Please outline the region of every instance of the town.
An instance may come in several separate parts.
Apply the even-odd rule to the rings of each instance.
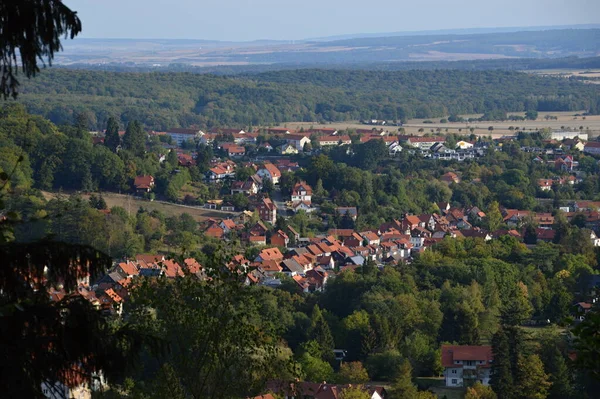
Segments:
[[[80,2],[73,11],[69,1],[2,2],[0,155],[0,398],[78,399],[595,399],[600,385],[600,25],[593,23],[600,11],[594,2],[544,5],[499,3],[348,4],[334,0],[319,3],[169,2],[161,5],[134,0],[108,7],[103,2]]]

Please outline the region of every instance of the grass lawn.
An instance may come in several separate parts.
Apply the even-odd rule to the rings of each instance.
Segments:
[[[106,202],[108,207],[119,206],[135,215],[140,206],[150,211],[157,210],[168,216],[178,216],[184,213],[189,213],[196,221],[202,221],[211,218],[230,218],[236,216],[238,213],[220,211],[169,203],[157,201],[150,201],[128,195],[104,192],[102,196]],[[56,193],[43,192],[44,196],[48,199],[55,197]],[[87,200],[90,195],[84,195],[81,196]]]

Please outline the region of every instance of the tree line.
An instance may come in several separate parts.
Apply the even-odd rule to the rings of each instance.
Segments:
[[[42,115],[57,124],[72,123],[78,114],[86,114],[88,129],[103,130],[110,115],[117,116],[123,126],[134,120],[140,121],[146,128],[163,131],[171,127],[196,125],[200,127],[266,125],[290,121],[316,121],[320,122],[367,119],[400,120],[415,118],[443,117],[454,114],[487,113],[497,111],[551,111],[598,110],[598,94],[594,86],[564,79],[535,76],[517,72],[441,70],[419,71],[380,71],[322,70],[314,69],[279,71],[231,77],[186,73],[122,73],[80,70],[55,69],[42,71],[37,79],[24,82],[19,100],[25,104],[30,112]]]

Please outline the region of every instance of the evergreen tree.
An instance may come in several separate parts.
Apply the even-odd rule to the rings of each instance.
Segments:
[[[533,354],[528,356],[519,355],[517,363],[518,372],[518,377],[516,380],[516,386],[517,398],[522,399],[544,399],[548,397],[548,393],[551,383],[548,376],[544,371],[543,363],[537,354]]]
[[[520,282],[513,287],[511,295],[508,296],[508,300],[504,302],[501,312],[501,319],[503,324],[509,326],[517,326],[521,324],[531,316],[533,309],[528,296],[528,288],[524,283]]]
[[[509,399],[513,398],[513,379],[509,341],[508,337],[504,329],[499,329],[493,337],[492,341],[493,361],[491,369],[491,384],[492,388],[497,395],[499,399]]]
[[[121,140],[118,133],[119,131],[119,127],[118,123],[115,118],[111,117],[108,120],[105,134],[104,145],[110,149],[111,151],[116,152]]]
[[[396,377],[392,386],[392,392],[391,397],[394,399],[413,399],[418,395],[418,391],[416,387],[412,381],[412,368],[409,362],[405,360],[400,367],[397,377]]]
[[[563,355],[558,348],[555,347],[547,365],[547,369],[550,376],[551,387],[549,393],[549,398],[554,399],[567,399],[572,397],[574,393],[570,373],[569,371]]]
[[[145,144],[146,140],[145,133],[142,128],[138,121],[134,120],[128,124],[126,131],[123,137],[123,147],[128,150],[132,152],[137,156],[143,156],[145,149]]]
[[[318,305],[315,305],[312,312],[311,319],[311,326],[309,332],[309,337],[318,343],[321,351],[321,357],[326,360],[333,360],[333,356],[334,342],[332,334],[328,324],[323,315]]]

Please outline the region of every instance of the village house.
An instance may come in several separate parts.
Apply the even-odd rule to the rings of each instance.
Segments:
[[[274,248],[268,248],[261,250],[254,260],[256,262],[260,262],[272,260],[277,261],[283,261],[284,257],[283,255],[277,247],[272,247]]]
[[[306,144],[311,142],[309,135],[305,134],[290,134],[285,137],[286,142],[289,144],[293,145],[296,149],[296,150],[300,152],[303,151],[304,147]]]
[[[268,222],[274,225],[276,223],[277,215],[277,208],[274,202],[269,198],[263,198],[258,204],[256,208],[258,212],[260,219],[264,221]]]
[[[226,151],[227,151],[228,156],[233,158],[238,157],[242,157],[244,156],[246,152],[245,148],[241,146],[236,145],[234,146],[229,146]]]
[[[590,154],[593,155],[600,155],[600,142],[587,142],[585,145],[584,149],[584,153]]]
[[[529,211],[513,209],[503,209],[502,212],[503,220],[508,226],[515,227],[519,227],[524,219],[530,215]]]
[[[462,140],[457,142],[455,148],[458,149],[467,149],[472,148],[474,147],[474,143]]]
[[[222,162],[215,165],[214,167],[210,168],[207,174],[209,181],[215,181],[222,180],[228,178],[233,178],[235,175],[235,171],[236,167],[235,163],[229,161],[227,162]]]
[[[563,141],[563,145],[565,149],[569,150],[571,149],[575,149],[579,151],[583,151],[585,147],[585,143],[578,138],[574,138],[576,139],[566,139]]]
[[[458,175],[456,173],[452,172],[448,172],[444,174],[438,179],[441,181],[448,184],[455,183],[460,183],[460,179]]]
[[[276,246],[285,248],[288,246],[289,242],[289,238],[287,234],[281,230],[276,231],[271,237],[271,245],[275,245]]]
[[[136,193],[147,193],[151,191],[155,184],[154,177],[150,175],[145,175],[141,176],[137,176],[134,180],[134,186]]]
[[[166,131],[166,132],[178,146],[181,146],[183,143],[191,140],[194,141],[200,140],[204,135],[205,133],[198,129],[171,128]]]
[[[434,144],[439,143],[445,143],[445,137],[431,137],[411,136],[407,136],[406,141],[407,145],[418,149],[427,150],[431,148]]]
[[[237,193],[248,195],[248,196],[257,194],[259,190],[259,186],[256,181],[253,177],[249,177],[246,181],[236,181],[231,184],[230,192],[232,196]]]
[[[273,184],[278,184],[281,176],[281,172],[276,166],[271,163],[267,162],[262,167],[258,169],[257,174],[263,179],[270,179]]]
[[[272,145],[268,142],[262,142],[258,147],[259,152],[261,149],[267,152],[269,152],[273,151],[273,149]]]
[[[287,143],[278,147],[278,152],[283,155],[294,155],[299,153],[299,151],[293,144]]]
[[[292,208],[295,214],[301,211],[308,213],[312,212],[316,209],[312,207],[311,202],[305,201],[297,201],[292,204]]]
[[[310,204],[312,197],[312,188],[304,181],[295,184],[292,189],[291,196],[291,201],[294,202],[298,201],[302,201],[306,202]]]
[[[483,346],[449,345],[442,345],[441,350],[441,358],[444,369],[445,386],[450,387],[461,387],[475,382],[479,382],[485,386],[489,385],[490,379],[491,366],[493,360],[492,347],[488,345]]]
[[[320,146],[324,146],[345,145],[349,145],[352,143],[350,137],[346,135],[342,136],[338,136],[336,135],[334,136],[327,136],[319,137],[317,140]]]

